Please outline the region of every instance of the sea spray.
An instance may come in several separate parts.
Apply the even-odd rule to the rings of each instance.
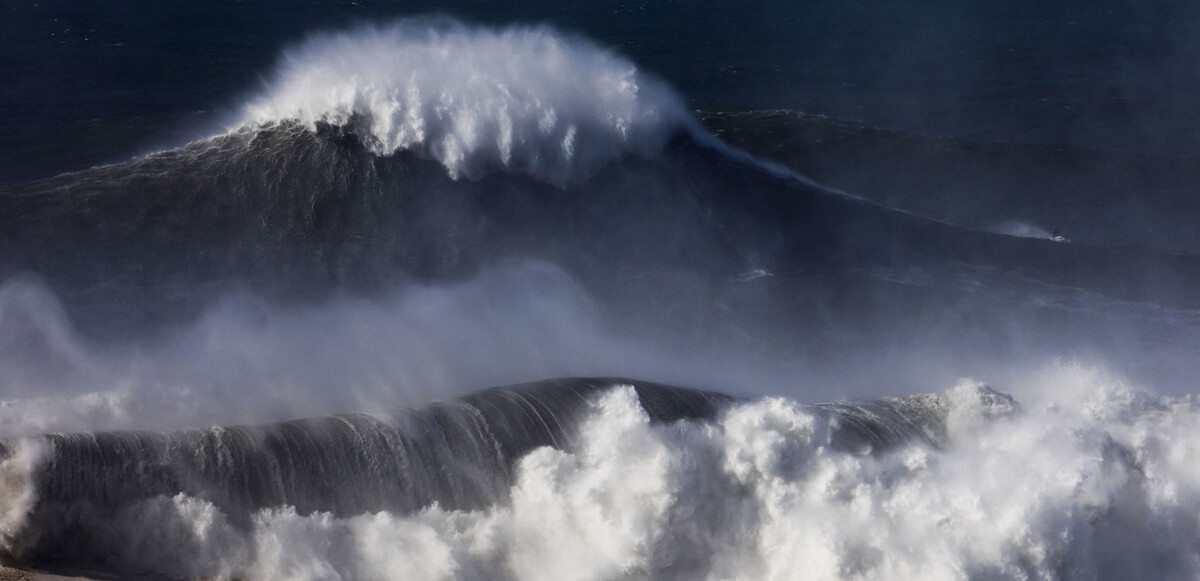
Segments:
[[[513,482],[571,480],[580,472],[563,463],[546,474],[518,477],[523,465],[547,454],[582,466],[599,464],[608,471],[605,481],[625,481],[627,489],[597,488],[565,502],[587,509],[587,499],[601,494],[614,495],[612,503],[629,505],[630,521],[612,525],[622,529],[634,522],[655,522],[634,509],[642,489],[661,490],[655,473],[632,473],[619,463],[597,461],[615,455],[632,458],[650,451],[637,433],[585,420],[593,415],[618,415],[622,425],[675,425],[680,420],[705,426],[734,400],[729,395],[638,381],[600,378],[565,378],[486,390],[454,400],[383,414],[349,414],[251,426],[217,427],[199,430],[60,433],[45,435],[46,451],[31,480],[36,499],[10,550],[18,562],[37,564],[64,562],[112,571],[175,573],[178,562],[166,563],[142,547],[155,538],[181,539],[179,552],[204,552],[229,524],[245,529],[256,510],[289,512],[304,518],[318,513],[341,519],[382,512],[401,517],[432,507],[463,514],[523,502],[508,491]],[[913,442],[944,446],[945,408],[939,396],[930,395],[869,402],[802,406],[804,420],[789,429],[812,432],[820,446],[856,455],[880,455]],[[550,508],[515,513],[529,517],[529,527],[557,517]],[[602,538],[621,539],[620,535],[593,531],[578,544],[595,548]],[[164,531],[147,535],[145,522],[158,522]],[[605,395],[620,391],[633,407]],[[622,540],[611,551],[627,554]],[[771,400],[789,410],[799,404]],[[743,478],[767,476],[751,469]],[[637,466],[658,464],[649,457]],[[657,458],[671,449],[658,447]],[[209,561],[201,556],[186,563]],[[534,489],[532,499],[545,496]]]
[[[316,35],[286,53],[265,94],[246,105],[243,123],[257,126],[296,120],[315,130],[318,123],[352,127],[373,152],[383,156],[404,150],[442,163],[452,177],[476,179],[497,169],[526,175],[561,186],[587,178],[599,167],[627,155],[654,156],[675,132],[692,129],[697,125],[681,101],[668,86],[621,57],[586,40],[563,34],[545,26],[495,29],[465,25],[449,19],[409,19],[385,26],[363,27],[342,33]]]
[[[1200,521],[1191,509],[1200,499],[1200,408],[1192,398],[1164,398],[1137,392],[1103,371],[1065,364],[1034,375],[1024,387],[1025,407],[969,380],[925,400],[945,413],[945,441],[940,450],[921,437],[879,453],[837,447],[827,409],[775,397],[734,405],[711,421],[653,422],[632,386],[597,393],[572,445],[534,450],[519,460],[508,499],[486,508],[459,511],[435,504],[413,513],[377,512],[343,516],[284,507],[256,512],[247,527],[233,523],[209,502],[183,496],[151,498],[120,510],[112,521],[143,532],[113,532],[112,550],[159,572],[191,576],[278,579],[602,579],[979,578],[1190,578],[1200,571]],[[154,556],[186,555],[175,561]]]
[[[579,440],[568,449],[539,448],[520,460],[509,501],[477,511],[454,511],[435,505],[410,515],[382,512],[342,517],[322,512],[306,515],[287,507],[256,512],[248,529],[232,523],[212,503],[180,495],[154,498],[123,508],[108,521],[112,553],[163,574],[222,578],[303,579],[495,579],[873,578],[892,577],[1116,578],[1129,574],[1170,578],[1191,577],[1197,570],[1198,519],[1188,511],[1200,493],[1194,465],[1200,458],[1200,409],[1189,399],[1158,398],[1138,393],[1094,370],[1066,366],[1038,378],[1060,386],[1060,395],[1037,399],[1022,412],[976,383],[965,382],[936,398],[946,411],[947,447],[941,452],[919,439],[880,456],[830,447],[829,424],[813,409],[778,397],[736,405],[712,422],[651,423],[632,387],[613,389],[592,400],[592,414],[580,425]]]
[[[1065,366],[1034,380],[1059,386],[1063,393],[1034,401],[1017,415],[969,381],[948,392],[952,446],[942,453],[916,443],[883,456],[853,454],[821,445],[821,423],[802,406],[773,398],[736,407],[714,424],[651,425],[640,413],[628,390],[608,393],[583,429],[584,439],[571,451],[538,450],[523,460],[510,505],[467,514],[433,507],[406,519],[381,513],[338,520],[327,515],[300,517],[288,511],[260,513],[252,534],[258,554],[248,568],[258,578],[316,579],[331,575],[357,579],[690,579],[1003,578],[1052,579],[1193,578],[1200,570],[1200,521],[1193,510],[1200,498],[1200,409],[1191,398],[1173,399],[1142,395],[1097,371]],[[267,550],[285,543],[288,551]]]
[[[43,441],[31,438],[14,441],[4,450],[6,457],[0,460],[0,550],[7,552],[19,547],[25,542],[22,535],[26,520],[37,499],[33,474],[45,456],[47,449]]]
[[[261,421],[458,395],[473,387],[552,375],[621,373],[780,397],[745,403],[705,420],[656,423],[621,390],[597,401],[576,442],[505,456],[515,471],[494,502],[467,508],[440,501],[410,510],[335,510],[291,501],[239,514],[212,497],[164,491],[101,510],[78,509],[67,522],[104,535],[73,535],[47,552],[67,565],[87,563],[81,545],[139,572],[181,577],[329,579],[430,578],[1196,578],[1197,407],[1194,399],[1147,396],[1100,373],[1067,366],[1016,383],[1025,411],[967,381],[932,400],[942,424],[895,442],[883,428],[845,441],[823,407],[799,404],[827,394],[900,393],[942,386],[940,366],[986,376],[1024,377],[1029,359],[1083,351],[1127,370],[1151,369],[1189,380],[1154,384],[1170,394],[1194,391],[1196,262],[1187,255],[984,236],[827,195],[695,136],[678,98],[618,56],[545,27],[479,28],[434,19],[316,37],[294,49],[230,134],[116,165],[4,189],[2,276],[32,271],[46,281],[0,288],[0,356],[4,436],[63,430],[166,428],[220,436],[210,421]],[[14,531],[41,496],[22,478],[37,466],[16,455],[6,463],[4,530]],[[609,316],[615,288],[645,309],[623,320]],[[547,248],[548,269],[517,267],[498,282],[488,276]],[[168,441],[160,435],[126,434],[112,439],[134,444]],[[695,320],[732,328],[730,335],[705,336]],[[697,349],[682,357],[673,334],[694,336]],[[636,319],[645,324],[638,338],[611,332]],[[815,379],[802,360],[822,360],[832,370]],[[73,324],[117,341],[75,337]],[[9,550],[36,537],[8,533]],[[68,507],[87,505],[87,495],[64,495]],[[895,370],[917,369],[903,384]]]

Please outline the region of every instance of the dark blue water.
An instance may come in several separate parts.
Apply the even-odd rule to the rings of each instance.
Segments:
[[[788,108],[912,132],[985,140],[1060,144],[1187,157],[1200,154],[1200,115],[1192,101],[1200,88],[1200,9],[1188,2],[1076,1],[1048,3],[1017,1],[978,3],[922,0],[853,2],[541,2],[287,2],[147,3],[121,0],[100,5],[41,2],[8,2],[0,20],[0,128],[0,182],[24,181],[179,143],[207,132],[249,92],[256,91],[284,47],[316,31],[437,11],[485,24],[549,23],[587,36],[630,57],[643,68],[668,79],[694,107],[716,110]]]

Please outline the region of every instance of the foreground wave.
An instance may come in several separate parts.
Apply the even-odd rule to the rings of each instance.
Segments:
[[[233,522],[245,524],[256,510],[286,507],[303,515],[324,511],[340,517],[383,511],[404,515],[432,505],[451,510],[481,509],[506,500],[517,461],[541,446],[569,449],[580,425],[600,397],[616,388],[630,388],[650,422],[713,421],[736,400],[724,394],[619,379],[563,379],[489,390],[460,399],[388,415],[343,415],[266,425],[171,432],[111,432],[59,434],[5,444],[14,469],[31,471],[23,476],[9,475],[10,480],[27,478],[27,490],[9,489],[10,506],[4,507],[11,520],[7,546],[11,555],[20,561],[136,567],[137,563],[105,563],[106,555],[87,540],[107,536],[103,530],[89,530],[97,523],[120,519],[120,515],[152,499],[181,495],[211,504]],[[830,423],[829,446],[852,453],[869,454],[917,440],[935,446],[945,443],[945,405],[936,396],[919,396],[893,401],[817,405],[808,409]],[[28,510],[28,517],[11,516]]]
[[[1044,375],[1022,409],[1009,397],[968,382],[940,394],[864,403],[806,406],[782,399],[736,401],[723,395],[625,380],[560,380],[491,390],[449,402],[384,417],[342,416],[257,427],[174,432],[50,435],[38,446],[25,441],[3,465],[8,502],[23,475],[36,491],[25,496],[26,520],[8,519],[7,546],[15,555],[56,570],[156,577],[290,579],[534,579],[857,578],[1192,578],[1200,569],[1200,525],[1192,509],[1200,496],[1200,410],[1193,398],[1173,399],[1143,395],[1094,370],[1065,366]],[[285,491],[308,505],[278,504],[235,514],[227,503],[260,474],[277,471],[263,486],[278,503]],[[351,494],[377,494],[388,488],[397,497],[341,505]],[[252,452],[266,463],[241,474],[238,462]],[[37,543],[35,531],[47,539],[70,534],[72,543]],[[132,493],[148,483],[157,483],[159,494]],[[415,506],[414,494],[445,501]],[[85,475],[67,462],[105,471]],[[420,492],[422,481],[446,487]]]

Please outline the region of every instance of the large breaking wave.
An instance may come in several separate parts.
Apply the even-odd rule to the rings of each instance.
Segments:
[[[514,471],[526,456],[545,446],[572,452],[579,437],[588,445],[590,407],[633,406],[620,412],[658,423],[698,422],[698,426],[716,419],[736,400],[728,395],[626,380],[567,379],[488,390],[456,400],[393,413],[344,415],[265,425],[168,432],[102,432],[61,434],[6,442],[8,490],[4,549],[14,558],[46,564],[62,561],[76,567],[89,565],[117,571],[194,576],[205,572],[186,570],[198,562],[173,570],[112,545],[137,531],[124,531],[121,523],[168,498],[190,498],[208,505],[232,525],[243,524],[258,511],[285,509],[304,516],[322,512],[341,518],[384,511],[403,516],[431,507],[457,511],[482,510],[507,502]],[[886,454],[904,445],[946,446],[949,400],[932,394],[888,401],[820,405],[792,411],[809,419],[796,427],[811,437],[815,418],[822,424],[816,443],[853,456]],[[998,413],[1011,413],[1016,407],[1008,397],[983,389],[975,397]]]
[[[51,435],[48,443],[4,464],[7,484],[37,482],[32,527],[10,550],[37,551],[36,533],[88,541],[43,544],[44,558],[139,574],[219,578],[601,579],[790,578],[1192,578],[1200,567],[1200,524],[1190,508],[1197,502],[1200,416],[1192,399],[1161,398],[1139,393],[1094,370],[1062,365],[1035,379],[1024,407],[977,384],[965,383],[941,394],[885,402],[808,407],[781,398],[735,404],[725,396],[621,381],[574,381],[501,389],[394,417],[342,417],[252,428],[169,433]],[[228,493],[325,490],[296,505],[277,503],[257,512],[230,511]],[[376,511],[345,510],[338,499],[404,504],[424,489],[443,501]],[[504,498],[473,509],[469,486]],[[277,460],[234,469],[248,454],[277,455]],[[395,469],[394,461],[405,467],[388,478],[360,478],[364,474]],[[191,491],[158,495],[138,482]],[[190,439],[212,439],[214,446],[179,446]],[[205,490],[204,475],[229,479]],[[254,485],[261,470],[279,470],[274,477]],[[384,497],[362,493],[393,487]],[[370,450],[399,446],[381,457]],[[32,504],[28,494],[7,501]]]
[[[1190,393],[1200,369],[1200,257],[1192,253],[1014,238],[965,229],[847,196],[761,164],[705,135],[670,88],[614,53],[546,27],[481,28],[435,18],[316,36],[292,49],[229,131],[143,158],[0,189],[0,413],[9,454],[0,470],[0,530],[9,559],[107,573],[225,578],[1050,578],[1193,577],[1199,572],[1195,445],[1200,422],[1192,396],[1159,397],[1069,362],[1037,372],[1057,357],[1105,362],[1164,392]],[[637,376],[731,394],[599,381],[503,390],[397,413],[387,411],[516,381],[583,374]],[[963,375],[982,376],[1016,392],[1025,408],[970,381],[939,395],[855,404],[801,405],[851,394],[893,394],[942,388]],[[691,403],[675,414],[646,401],[659,388]]]
[[[230,132],[142,158],[0,190],[0,275],[32,274],[61,298],[74,322],[92,330],[137,334],[139,328],[191,320],[221,296],[242,289],[282,302],[315,302],[343,292],[373,295],[412,282],[459,281],[494,263],[531,258],[555,263],[603,295],[640,285],[638,301],[645,301],[646,276],[706,289],[760,270],[779,276],[755,286],[860,286],[882,268],[890,281],[926,277],[957,278],[966,267],[1066,291],[1104,294],[1111,299],[1192,307],[1200,303],[1200,293],[1191,282],[1200,262],[1192,255],[1134,248],[1073,247],[1002,238],[951,226],[844,196],[731,151],[703,133],[670,89],[611,52],[545,28],[487,29],[443,21],[418,20],[313,38],[289,52],[265,92],[246,106],[245,118]],[[654,295],[691,292],[661,283]]]

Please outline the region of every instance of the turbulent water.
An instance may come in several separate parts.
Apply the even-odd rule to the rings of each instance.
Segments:
[[[793,111],[698,112],[668,82],[615,51],[551,26],[478,26],[441,16],[358,24],[291,43],[250,94],[197,137],[114,163],[0,185],[0,551],[6,564],[119,578],[394,579],[1195,578],[1200,565],[1200,409],[1194,395],[1200,345],[1200,242],[1195,237],[1194,159],[1119,148],[1104,151],[911,134]],[[1128,195],[1131,182],[1155,196]]]

